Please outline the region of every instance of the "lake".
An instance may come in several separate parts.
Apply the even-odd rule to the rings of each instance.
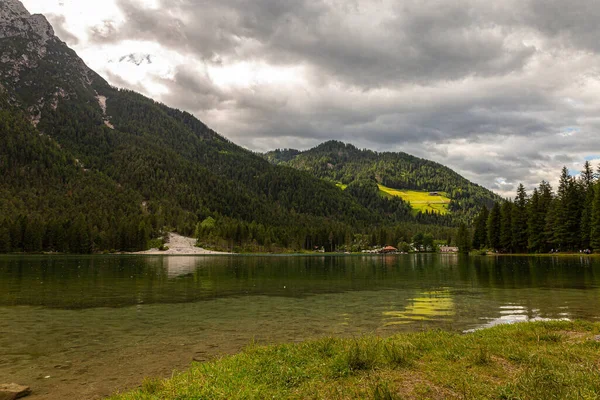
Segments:
[[[139,385],[145,376],[170,376],[173,370],[186,368],[193,360],[202,361],[221,355],[236,352],[251,343],[265,344],[298,341],[330,335],[350,337],[371,334],[385,336],[399,332],[436,328],[465,332],[502,323],[543,319],[571,319],[600,320],[600,259],[585,257],[461,257],[453,255],[422,254],[393,256],[154,256],[0,256],[0,383],[14,382],[31,386],[34,391],[31,399],[95,399]]]

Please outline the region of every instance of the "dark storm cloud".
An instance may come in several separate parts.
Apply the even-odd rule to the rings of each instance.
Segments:
[[[286,87],[278,85],[224,88],[190,66],[180,66],[170,79],[157,78],[170,92],[160,100],[192,112],[236,142],[261,151],[273,147],[310,146],[326,139],[340,139],[379,150],[404,150],[449,165],[473,180],[502,191],[512,190],[519,179],[532,187],[542,178],[550,179],[562,164],[574,164],[586,154],[600,152],[598,141],[600,98],[594,90],[599,74],[600,1],[576,0],[566,3],[562,0],[508,0],[492,2],[482,0],[328,1],[291,0],[221,1],[195,0],[163,1],[158,9],[144,9],[136,0],[118,0],[126,23],[103,22],[89,32],[94,43],[118,43],[125,40],[148,40],[188,56],[191,64],[227,66],[242,62],[258,62],[281,68],[300,66],[305,73],[303,85]]]

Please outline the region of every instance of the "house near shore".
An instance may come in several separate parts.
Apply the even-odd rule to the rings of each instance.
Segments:
[[[441,253],[457,253],[459,252],[459,248],[458,247],[448,246],[440,246],[440,248],[439,249]]]
[[[392,246],[387,246],[383,248],[380,251],[381,254],[385,254],[398,252],[398,249]]]

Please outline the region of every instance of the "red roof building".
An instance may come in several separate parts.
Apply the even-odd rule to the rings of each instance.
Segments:
[[[388,253],[397,252],[398,250],[398,249],[392,246],[386,246],[380,251],[383,253]]]

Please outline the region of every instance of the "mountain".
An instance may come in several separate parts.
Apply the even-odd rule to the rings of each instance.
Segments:
[[[152,58],[153,58],[151,54],[133,53],[131,53],[126,55],[122,56],[118,59],[119,62],[123,62],[132,63],[138,66],[142,65],[143,64],[151,64],[153,63]]]
[[[447,167],[435,162],[415,157],[405,153],[385,152],[377,152],[369,150],[361,150],[352,145],[336,141],[328,141],[312,149],[302,152],[291,149],[277,150],[264,154],[265,158],[275,165],[286,165],[302,171],[306,171],[319,178],[346,185],[356,181],[372,181],[389,188],[434,192],[443,192],[451,199],[448,208],[452,215],[461,220],[471,221],[484,204],[489,208],[500,198],[491,191],[469,181]]]
[[[86,66],[73,50],[55,36],[52,27],[42,15],[31,15],[18,0],[3,0],[0,4],[0,176],[0,251],[48,251],[87,252],[107,250],[138,250],[146,247],[150,238],[165,230],[175,230],[185,235],[198,234],[204,243],[222,247],[247,245],[254,249],[268,249],[274,246],[299,249],[327,245],[331,248],[356,234],[370,235],[379,228],[378,238],[386,237],[380,229],[393,229],[394,224],[416,222],[407,204],[400,199],[384,199],[373,195],[372,188],[358,185],[352,190],[342,192],[335,185],[289,167],[272,165],[261,156],[233,144],[188,113],[170,108],[134,92],[115,88]],[[403,233],[396,229],[394,239],[408,237],[417,227]]]

